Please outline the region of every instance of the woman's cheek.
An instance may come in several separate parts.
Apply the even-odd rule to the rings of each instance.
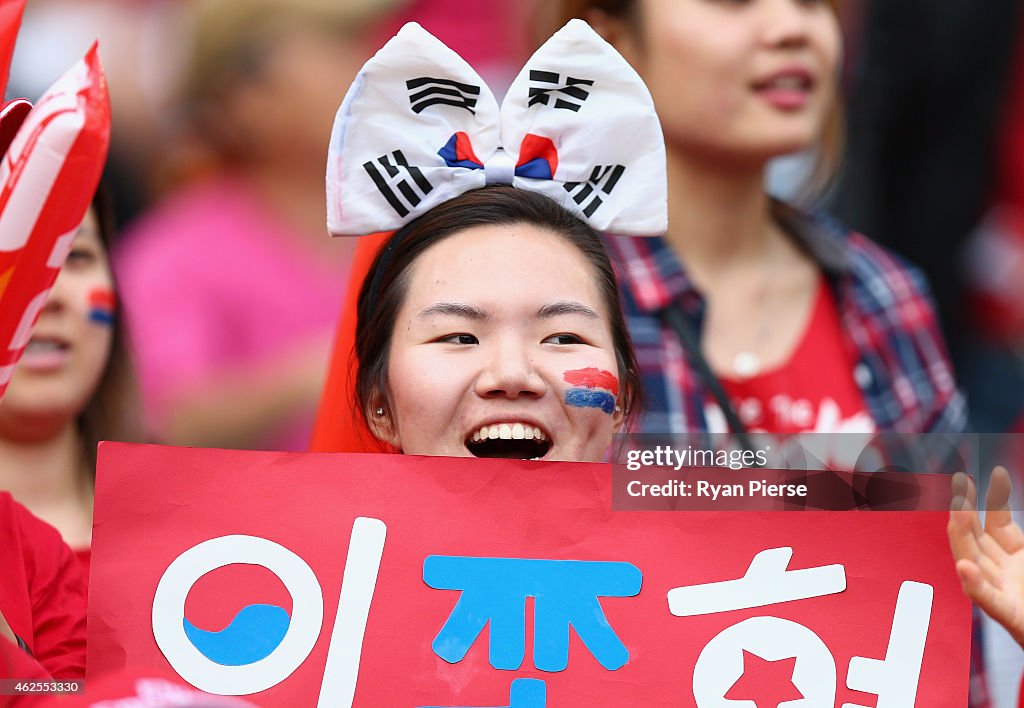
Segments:
[[[567,386],[564,395],[564,401],[567,406],[574,408],[588,408],[597,409],[610,416],[614,414],[619,390],[618,378],[609,371],[593,367],[568,370],[563,373],[563,381]]]
[[[117,309],[117,299],[112,287],[95,287],[87,293],[87,318],[90,323],[102,327],[112,327],[114,323]]]

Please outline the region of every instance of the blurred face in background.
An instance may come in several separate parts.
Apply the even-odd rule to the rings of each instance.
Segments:
[[[597,17],[595,22],[613,42],[640,74],[652,92],[670,150],[683,150],[721,161],[760,161],[808,147],[818,139],[827,116],[835,101],[841,44],[838,20],[828,0],[637,0],[635,21]]]
[[[113,336],[113,283],[108,260],[94,212],[90,209],[75,238],[69,255],[54,284],[0,406],[0,433],[48,434],[77,417],[95,393],[110,356]]]
[[[344,34],[310,27],[295,27],[285,32],[270,45],[258,73],[238,83],[229,102],[231,117],[242,128],[241,135],[246,142],[240,149],[259,160],[285,166],[307,162],[312,163],[319,172],[323,172],[323,161],[339,100],[368,56],[363,44]]]

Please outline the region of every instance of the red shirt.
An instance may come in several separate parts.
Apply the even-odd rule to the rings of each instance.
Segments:
[[[89,572],[91,561],[91,548],[73,549],[74,554],[78,560],[81,573],[87,588],[88,586]]]
[[[16,636],[23,640],[34,658],[50,676],[61,679],[84,678],[86,650],[86,590],[77,559],[56,530],[33,515],[5,492],[0,492],[0,564],[4,574],[0,582],[0,610]],[[6,678],[25,678],[20,676],[10,676]]]
[[[821,277],[815,302],[805,330],[788,361],[778,367],[744,379],[733,377],[719,377],[741,420],[751,432],[784,433],[817,432],[874,432],[875,426],[861,391],[852,375],[856,365],[844,344],[836,302],[825,279]],[[713,430],[725,430],[724,418],[713,400],[708,405],[708,420],[719,422],[708,426]]]

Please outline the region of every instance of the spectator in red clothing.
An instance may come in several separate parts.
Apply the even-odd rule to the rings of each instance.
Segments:
[[[642,240],[606,239],[619,268],[625,307],[648,395],[641,433],[758,432],[785,434],[805,432],[960,432],[966,420],[962,396],[958,395],[922,275],[860,234],[853,234],[826,215],[805,212],[772,199],[765,190],[765,171],[772,158],[816,147],[821,160],[813,180],[819,188],[828,182],[839,160],[841,111],[837,96],[842,47],[836,1],[761,0],[739,3],[692,0],[560,0],[557,21],[577,17],[587,20],[631,63],[649,87],[662,123],[667,153],[669,229],[665,236]]]
[[[4,571],[0,591],[0,659],[1,678],[26,679],[45,677],[76,679],[84,677],[86,649],[86,590],[78,562],[57,531],[34,516],[8,494],[0,492],[0,552],[0,567]],[[11,651],[12,645],[20,648],[24,655]]]
[[[760,432],[777,435],[811,432],[959,433],[966,425],[966,413],[936,321],[928,285],[920,271],[824,213],[803,211],[771,198],[764,187],[769,161],[793,152],[815,149],[819,158],[807,190],[809,198],[827,187],[840,160],[842,112],[837,96],[842,52],[837,0],[750,0],[746,2],[708,2],[704,0],[560,0],[552,19],[584,18],[624,55],[648,85],[662,123],[667,152],[669,231],[661,238],[627,240],[611,236],[606,240],[618,265],[624,304],[648,402],[638,433]]]
[[[103,195],[98,193],[76,236],[69,255],[53,287],[0,406],[0,488],[8,491],[38,516],[55,527],[87,567],[91,535],[96,452],[98,440],[136,441],[129,366],[107,252],[112,233]]]

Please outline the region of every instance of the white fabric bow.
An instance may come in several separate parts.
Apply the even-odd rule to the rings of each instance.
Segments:
[[[623,235],[648,236],[666,232],[667,210],[664,139],[649,91],[629,64],[585,23],[574,19],[549,39],[526,63],[500,106],[482,79],[463,59],[416,23],[409,23],[362,67],[336,115],[329,151],[327,171],[328,228],[332,235],[359,235],[394,230],[437,205],[470,190],[496,182],[539,191],[580,215],[598,230]]]

